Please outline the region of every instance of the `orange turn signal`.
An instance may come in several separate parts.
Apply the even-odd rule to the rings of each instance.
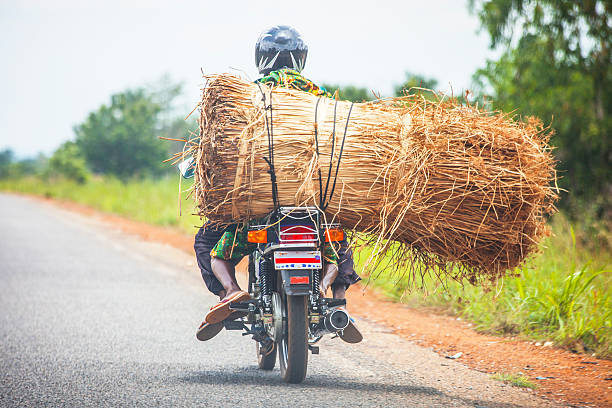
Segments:
[[[342,229],[327,229],[325,233],[325,242],[333,242],[342,241],[344,238],[344,233]]]
[[[265,230],[258,230],[248,231],[248,236],[247,238],[248,242],[253,243],[267,243],[267,230],[263,229]]]

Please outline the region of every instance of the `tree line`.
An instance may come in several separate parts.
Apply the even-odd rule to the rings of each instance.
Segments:
[[[0,152],[0,178],[32,174],[45,178],[61,177],[84,183],[94,174],[110,175],[124,181],[132,178],[145,177],[157,177],[171,171],[168,166],[163,166],[161,162],[182,146],[177,142],[161,141],[160,137],[179,139],[187,137],[195,127],[195,119],[186,122],[180,114],[175,112],[173,105],[175,98],[182,93],[182,85],[174,83],[165,78],[149,88],[143,87],[125,90],[111,96],[109,102],[90,112],[84,121],[73,127],[74,139],[65,142],[57,148],[49,158],[42,155],[32,159],[16,160],[12,151],[6,150]]]
[[[565,0],[470,0],[469,8],[480,20],[482,29],[489,33],[491,49],[504,50],[498,59],[487,61],[474,75],[473,97],[491,109],[515,113],[515,120],[525,120],[529,115],[538,117],[555,130],[551,142],[558,162],[560,187],[568,192],[559,204],[576,215],[588,207],[599,218],[612,218],[612,151],[610,147],[612,96],[612,68],[610,50],[612,5],[609,1],[595,0],[580,2]],[[63,143],[51,156],[17,161],[9,150],[0,152],[0,178],[34,171],[49,177],[60,176],[84,182],[94,173],[109,174],[124,180],[133,177],[158,176],[171,170],[160,164],[171,153],[181,148],[178,144],[159,141],[158,136],[182,139],[197,127],[193,122],[186,122],[172,111],[172,100],[181,93],[181,86],[167,82],[152,90],[142,88],[130,89],[111,96],[110,101],[89,114],[85,120],[74,127],[74,140]],[[374,94],[368,88],[322,84],[326,89],[342,99],[360,102],[375,99]],[[437,89],[437,80],[410,73],[394,90],[394,96],[421,91],[415,88]]]

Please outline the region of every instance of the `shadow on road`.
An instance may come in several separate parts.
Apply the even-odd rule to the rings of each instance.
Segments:
[[[253,366],[238,369],[233,371],[221,370],[200,371],[184,377],[180,378],[180,381],[191,383],[209,384],[210,385],[218,384],[253,385],[260,386],[265,385],[274,387],[276,386],[285,387],[287,386],[305,388],[316,388],[350,390],[354,390],[404,394],[413,394],[444,395],[434,388],[415,385],[403,385],[378,383],[374,380],[370,382],[355,381],[339,376],[332,376],[316,374],[308,375],[305,381],[298,385],[291,385],[282,381],[278,369],[271,372],[260,370]]]
[[[295,385],[283,382],[277,369],[270,371],[259,370],[255,365],[234,370],[210,370],[194,372],[178,378],[179,382],[194,384],[219,385],[235,385],[239,386],[250,385],[259,387],[263,386],[308,389],[359,391],[361,393],[367,392],[379,394],[416,395],[445,397],[455,401],[459,401],[475,407],[500,408],[520,408],[523,406],[512,404],[502,403],[464,398],[446,394],[435,388],[413,384],[395,384],[383,383],[377,378],[372,378],[371,382],[355,380],[340,376],[332,376],[316,374],[308,375],[303,383]]]

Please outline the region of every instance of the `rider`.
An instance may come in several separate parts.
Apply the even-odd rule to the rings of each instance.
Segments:
[[[198,340],[209,340],[223,329],[223,321],[233,314],[228,307],[230,303],[249,299],[250,295],[240,289],[236,279],[235,267],[240,260],[254,249],[247,241],[246,225],[236,224],[220,228],[207,222],[196,234],[194,247],[198,264],[206,286],[213,293],[219,296],[220,302],[211,308],[198,330],[197,335]],[[308,49],[298,32],[291,27],[282,25],[273,27],[263,32],[256,43],[255,52],[256,65],[263,77],[255,81],[272,86],[281,86],[312,93],[318,96],[333,97],[330,93],[304,77],[300,73],[305,64]],[[344,299],[346,288],[360,280],[354,269],[351,249],[345,239],[336,251],[325,251],[328,265],[321,283],[321,291],[325,294],[331,286],[334,298]],[[357,342],[361,340],[361,335],[352,322],[340,337],[349,342]]]

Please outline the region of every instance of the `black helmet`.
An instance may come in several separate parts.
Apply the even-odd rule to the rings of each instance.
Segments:
[[[261,33],[255,47],[255,61],[260,74],[267,75],[272,71],[287,67],[301,72],[305,64],[308,48],[297,31],[293,27],[282,25],[278,25],[270,28]]]

